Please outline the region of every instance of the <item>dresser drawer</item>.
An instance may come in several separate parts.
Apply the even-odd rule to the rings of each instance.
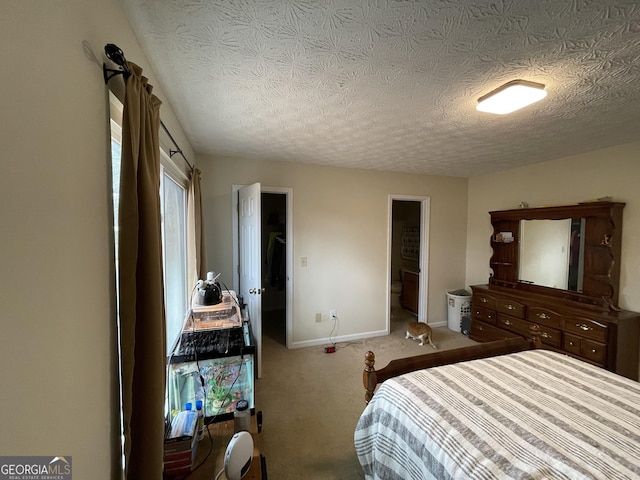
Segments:
[[[565,351],[572,354],[581,355],[581,338],[577,336],[565,333],[563,340],[563,347]]]
[[[507,329],[528,339],[531,337],[531,326],[534,324],[531,322],[502,314],[498,314],[497,321],[497,326],[501,328]],[[540,331],[540,338],[542,343],[548,345],[559,348],[562,344],[562,334],[561,330],[556,329],[543,325],[538,324]]]
[[[603,343],[606,343],[607,339],[607,326],[603,324],[588,319],[576,317],[565,318],[564,327],[564,331],[573,334]]]
[[[487,295],[483,293],[478,293],[474,292],[473,294],[472,301],[474,306],[479,306],[490,309],[495,309],[495,301],[494,297]]]
[[[497,318],[497,327],[509,330],[513,332],[526,338],[530,338],[530,329],[531,323],[527,321],[521,319],[498,313]]]
[[[560,329],[562,324],[562,315],[547,308],[534,306],[527,307],[527,319],[532,322],[542,325],[546,325],[551,327]]]
[[[478,320],[474,319],[471,325],[471,329],[469,337],[473,340],[483,342],[499,340],[517,337],[518,335],[495,327]]]
[[[560,348],[562,344],[562,334],[561,330],[552,328],[545,325],[538,324],[540,328],[540,338],[542,343],[548,345],[558,348]],[[530,333],[527,336],[529,339]]]
[[[513,317],[524,319],[525,317],[525,305],[515,301],[511,300],[496,298],[495,301],[495,308],[498,312],[506,314]]]
[[[598,363],[599,364],[604,365],[606,360],[606,345],[598,342],[590,341],[592,340],[583,339],[581,343],[581,355],[588,359]]]
[[[477,306],[472,307],[473,319],[477,319],[489,324],[496,325],[496,311],[481,307]]]

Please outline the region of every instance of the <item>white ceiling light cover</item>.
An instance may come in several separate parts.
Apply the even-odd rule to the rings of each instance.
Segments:
[[[545,98],[547,94],[543,84],[521,80],[514,80],[503,85],[497,89],[478,99],[477,110],[482,112],[498,114],[508,114],[539,101]]]

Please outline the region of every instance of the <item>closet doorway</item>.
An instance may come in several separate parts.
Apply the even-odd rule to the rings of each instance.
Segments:
[[[287,195],[283,193],[271,192],[263,188],[261,194],[261,208],[262,282],[264,290],[262,297],[262,333],[283,346],[287,346],[287,287],[288,283],[287,252]]]
[[[428,251],[429,197],[400,195],[389,195],[389,248],[388,261],[389,295],[388,324],[391,328],[392,314],[400,314],[403,318],[411,314],[418,321],[427,323],[428,281]]]

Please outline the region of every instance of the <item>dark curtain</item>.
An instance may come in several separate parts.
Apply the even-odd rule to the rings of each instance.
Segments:
[[[205,236],[203,222],[201,195],[201,173],[199,169],[194,169],[191,178],[191,187],[193,194],[193,203],[195,235],[195,247],[197,279],[206,279],[207,270],[205,240]]]
[[[129,67],[132,73],[126,80],[122,132],[121,177],[119,208],[119,305],[125,451],[126,479],[143,480],[162,478],[163,460],[165,378],[165,325],[159,188],[160,184],[159,111],[161,102],[152,93],[152,87],[142,75],[142,69],[129,61]]]

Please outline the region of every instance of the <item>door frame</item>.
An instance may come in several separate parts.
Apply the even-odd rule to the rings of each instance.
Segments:
[[[387,310],[386,314],[387,332],[390,332],[391,324],[391,284],[392,280],[391,265],[393,241],[393,200],[406,201],[415,201],[420,203],[420,234],[419,287],[418,296],[419,296],[417,321],[421,322],[428,323],[428,301],[429,235],[430,213],[430,196],[422,196],[398,194],[390,194],[388,197],[388,218],[387,275]]]
[[[285,194],[286,198],[286,246],[285,250],[286,260],[286,283],[285,287],[286,293],[286,347],[291,349],[293,326],[293,212],[293,189],[288,187],[272,187],[261,185],[261,193]],[[233,281],[234,287],[237,291],[239,285],[238,216],[238,190],[247,185],[240,185],[232,184],[232,234],[233,256]]]

